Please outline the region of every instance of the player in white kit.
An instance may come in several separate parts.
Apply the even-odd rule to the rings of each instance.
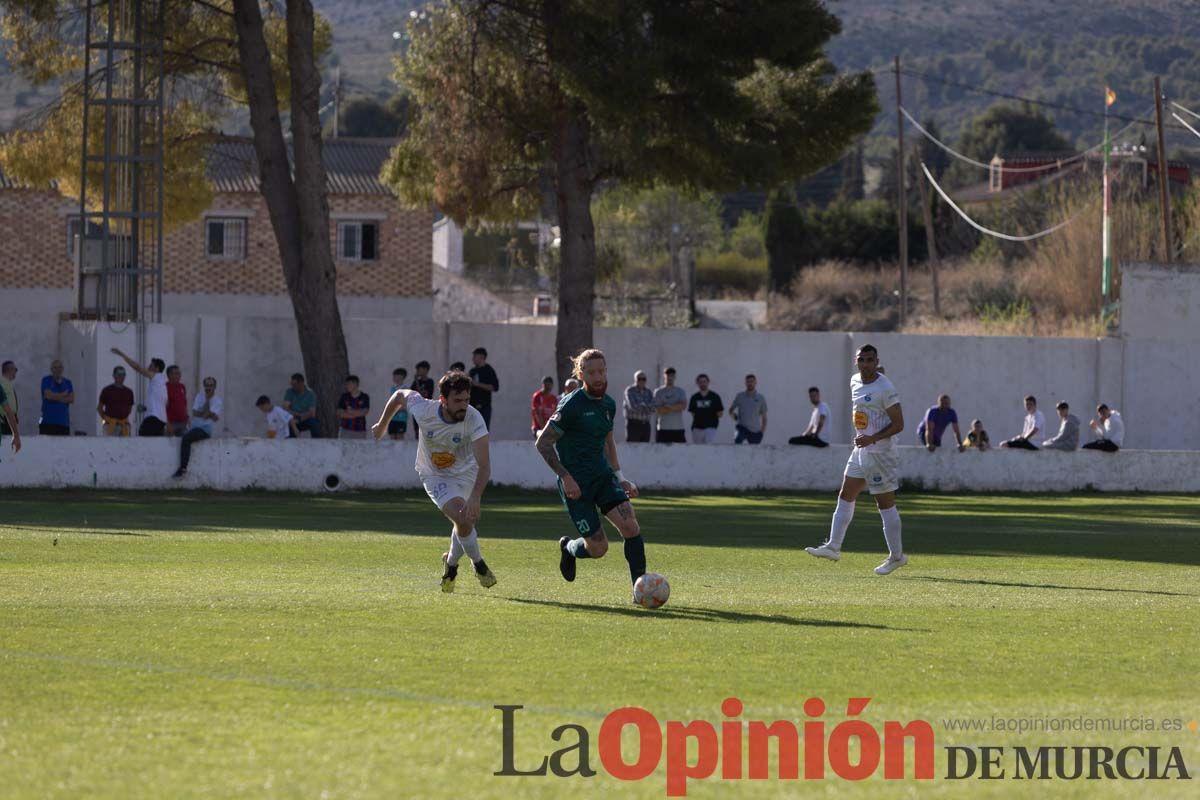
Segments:
[[[440,378],[438,400],[427,400],[414,390],[398,389],[389,399],[379,420],[372,429],[376,441],[386,436],[389,422],[399,410],[405,409],[420,428],[415,467],[430,498],[453,524],[449,551],[442,554],[444,569],[441,585],[443,592],[454,592],[459,559],[465,553],[471,558],[478,581],[487,589],[498,582],[482,557],[475,525],[479,517],[482,494],[490,478],[489,434],[481,413],[469,405],[471,379],[460,371],[452,371]]]
[[[898,453],[894,437],[903,430],[904,422],[898,393],[888,377],[882,373],[876,348],[868,344],[857,350],[856,361],[859,373],[851,378],[853,421],[856,432],[853,449],[846,466],[842,485],[828,540],[819,546],[805,548],[809,555],[839,561],[843,540],[854,513],[856,499],[865,487],[874,497],[882,519],[884,536],[889,550],[889,557],[873,571],[886,576],[909,561],[902,548],[900,516],[895,504],[895,493],[898,488]]]

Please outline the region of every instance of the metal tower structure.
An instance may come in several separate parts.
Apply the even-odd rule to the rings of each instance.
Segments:
[[[86,0],[80,212],[76,251],[76,313],[78,318],[145,323],[161,323],[164,201],[163,176],[164,104],[163,53],[165,0]]]

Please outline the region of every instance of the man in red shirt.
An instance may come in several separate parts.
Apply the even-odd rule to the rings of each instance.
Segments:
[[[553,393],[554,378],[547,376],[543,380],[541,389],[533,393],[531,403],[532,430],[534,437],[543,429],[556,410],[558,399]]]
[[[189,414],[186,387],[181,381],[181,369],[176,365],[172,365],[167,368],[167,404],[166,408],[167,420],[165,435],[170,436],[182,436],[186,433],[188,428]]]
[[[103,421],[103,435],[108,436],[128,437],[132,434],[129,419],[134,403],[134,394],[124,383],[126,375],[125,367],[118,366],[113,369],[113,383],[103,389],[100,395],[97,410]]]

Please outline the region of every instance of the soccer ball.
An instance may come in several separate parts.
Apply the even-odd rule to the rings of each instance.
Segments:
[[[633,595],[634,603],[648,609],[652,609],[660,607],[666,603],[670,595],[670,587],[666,577],[658,573],[647,573],[638,578],[634,586]]]

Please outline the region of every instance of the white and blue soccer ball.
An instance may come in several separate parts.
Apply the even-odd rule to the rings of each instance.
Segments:
[[[642,575],[635,583],[633,593],[633,602],[647,609],[659,608],[666,603],[670,595],[670,587],[666,578],[662,574],[650,572]]]

